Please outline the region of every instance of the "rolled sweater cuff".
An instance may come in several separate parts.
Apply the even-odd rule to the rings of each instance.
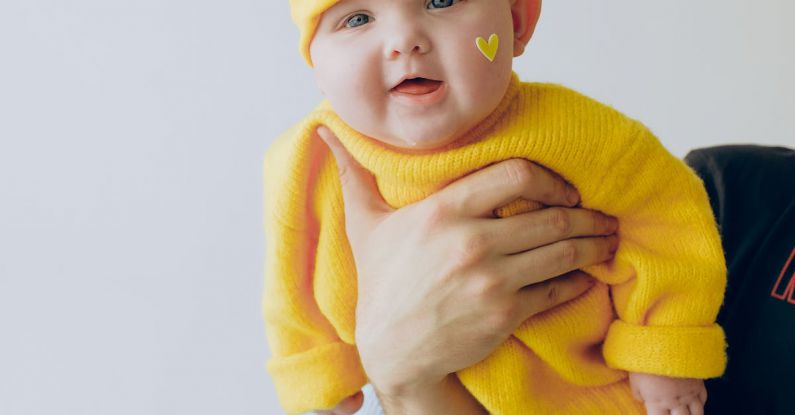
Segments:
[[[267,363],[267,369],[273,379],[279,400],[284,410],[291,415],[316,410],[333,408],[345,398],[358,392],[367,383],[366,376],[361,366],[358,352],[355,346],[345,343],[337,343],[325,344],[300,353],[283,357],[273,357]]]
[[[603,354],[608,366],[629,372],[654,374],[664,376],[704,379],[722,376],[726,366],[725,335],[720,325],[672,327],[668,326],[646,326],[630,324],[617,319],[610,326],[603,347]]]

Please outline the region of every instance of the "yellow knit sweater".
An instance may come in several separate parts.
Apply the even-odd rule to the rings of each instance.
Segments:
[[[584,295],[564,305],[530,318],[485,360],[457,373],[463,384],[492,414],[617,414],[644,413],[641,405],[633,400],[627,383],[627,371],[706,379],[721,375],[726,365],[724,334],[715,321],[725,288],[725,265],[720,241],[705,190],[697,176],[682,162],[670,154],[643,125],[600,103],[558,85],[520,82],[515,75],[499,107],[462,140],[464,144],[436,152],[399,152],[362,135],[343,122],[326,102],[271,144],[264,159],[266,253],[263,310],[272,358],[266,363],[282,405],[289,414],[332,407],[367,383],[354,340],[357,271],[345,233],[343,201],[336,165],[325,144],[311,134],[320,123],[329,126],[358,161],[375,175],[381,195],[395,209],[421,200],[452,181],[490,163],[517,157],[531,159],[561,174],[580,191],[583,205],[620,218],[620,247],[613,261],[584,269],[601,281]],[[502,209],[503,217],[529,210],[521,199]]]

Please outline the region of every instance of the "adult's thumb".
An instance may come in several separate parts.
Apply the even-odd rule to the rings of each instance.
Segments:
[[[372,174],[359,164],[348,152],[333,132],[325,126],[319,126],[317,130],[318,135],[328,146],[335,158],[341,184],[344,201],[346,218],[354,218],[367,221],[374,219],[378,214],[382,214],[392,209],[386,204],[377,188],[376,181]]]

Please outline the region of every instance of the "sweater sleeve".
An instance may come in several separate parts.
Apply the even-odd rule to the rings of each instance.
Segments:
[[[356,347],[340,339],[335,329],[321,311],[314,296],[315,253],[317,246],[317,236],[310,226],[302,226],[299,221],[289,222],[283,218],[287,212],[295,212],[303,203],[290,186],[296,181],[292,174],[295,158],[277,148],[283,143],[278,143],[265,155],[264,170],[264,224],[266,240],[265,265],[265,282],[262,297],[262,309],[271,356],[266,365],[275,385],[279,401],[286,412],[292,414],[335,407],[344,398],[358,392],[366,380]]]
[[[626,151],[610,166],[589,206],[618,217],[620,222],[620,246],[613,261],[585,269],[609,284],[617,318],[610,326],[603,345],[603,356],[610,367],[633,372],[703,379],[720,376],[726,367],[725,339],[723,329],[714,322],[722,302],[726,283],[726,268],[719,234],[703,183],[682,161],[671,155],[646,128],[637,123]]]

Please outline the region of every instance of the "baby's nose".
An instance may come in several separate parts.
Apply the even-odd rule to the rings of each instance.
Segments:
[[[431,48],[431,44],[429,39],[420,29],[411,28],[409,29],[400,31],[391,36],[386,43],[385,54],[387,59],[393,60],[405,55],[419,54],[421,55],[430,52]]]

